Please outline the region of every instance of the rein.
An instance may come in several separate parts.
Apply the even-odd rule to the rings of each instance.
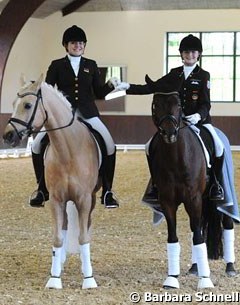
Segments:
[[[74,120],[75,114],[75,110],[72,110],[72,117],[69,123],[66,124],[66,125],[50,129],[40,130],[37,131],[33,130],[32,124],[34,120],[39,103],[39,101],[41,102],[45,113],[45,119],[43,122],[42,127],[48,119],[48,114],[44,106],[43,100],[40,88],[37,94],[33,92],[28,92],[21,94],[18,93],[17,96],[20,98],[31,95],[35,96],[37,99],[35,104],[34,109],[29,121],[27,122],[24,121],[17,118],[10,118],[8,122],[14,129],[16,132],[19,138],[21,139],[23,135],[25,135],[29,136],[33,134],[37,134],[43,132],[48,132],[63,129],[68,127],[72,125]],[[22,131],[19,132],[16,127],[14,123],[17,123],[25,127],[26,127],[26,129]]]

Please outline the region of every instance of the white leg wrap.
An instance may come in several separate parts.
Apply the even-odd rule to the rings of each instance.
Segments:
[[[58,248],[54,247],[53,246],[52,259],[51,276],[56,277],[60,277],[61,273],[61,257],[62,247]]]
[[[92,268],[90,258],[90,244],[88,243],[86,244],[80,245],[80,255],[82,263],[82,270],[84,277],[91,277],[92,275]]]
[[[234,233],[234,229],[226,230],[224,228],[223,233],[223,257],[225,262],[228,263],[233,263],[235,262],[234,245],[234,239],[235,241]]]
[[[167,247],[168,263],[168,275],[179,275],[180,273],[180,246],[179,242],[175,243],[167,243]]]
[[[203,244],[194,245],[194,250],[193,250],[196,254],[197,263],[198,269],[198,273],[199,277],[209,277],[210,275],[210,271],[208,261],[207,250],[206,245],[205,243],[201,243]]]

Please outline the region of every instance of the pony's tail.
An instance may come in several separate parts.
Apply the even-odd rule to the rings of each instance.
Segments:
[[[222,213],[220,213],[217,209],[216,205],[213,201],[207,200],[206,199],[204,203],[203,220],[203,232],[205,240],[207,246],[208,258],[210,259],[214,259],[216,260],[223,257],[222,231]]]
[[[67,206],[68,224],[67,236],[66,245],[66,252],[72,254],[79,253],[79,241],[78,239],[80,231],[79,230],[79,226],[78,213],[74,203],[72,202],[67,202]]]

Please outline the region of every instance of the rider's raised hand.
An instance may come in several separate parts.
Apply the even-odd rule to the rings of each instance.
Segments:
[[[109,79],[108,82],[109,87],[116,89],[117,86],[121,84],[121,82],[117,77],[113,77]]]
[[[120,91],[124,90],[128,90],[130,86],[130,84],[126,82],[120,82],[120,83],[115,89],[115,90]]]

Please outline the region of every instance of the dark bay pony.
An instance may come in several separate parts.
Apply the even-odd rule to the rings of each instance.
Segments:
[[[47,288],[51,288],[62,289],[61,272],[62,266],[66,258],[65,240],[65,236],[64,232],[67,228],[67,217],[66,206],[68,201],[74,202],[78,213],[79,226],[76,230],[80,229],[80,234],[78,238],[79,244],[79,251],[82,263],[83,280],[82,289],[97,287],[92,271],[90,256],[91,224],[91,214],[94,209],[98,187],[99,159],[97,146],[91,134],[86,126],[78,121],[74,116],[70,104],[64,96],[58,91],[44,82],[42,76],[37,81],[26,86],[21,89],[14,103],[14,110],[11,118],[5,130],[4,135],[4,140],[13,146],[17,146],[23,137],[38,131],[43,127],[46,129],[50,140],[50,144],[46,151],[45,160],[45,170],[46,182],[50,197],[50,206],[53,222],[53,250],[52,259],[51,276],[46,285]]]
[[[159,191],[158,200],[163,210],[167,222],[168,234],[167,245],[168,267],[168,276],[163,284],[164,287],[179,288],[178,276],[180,273],[180,243],[178,242],[176,218],[177,210],[182,202],[189,217],[190,227],[193,234],[192,240],[193,244],[192,250],[194,251],[197,263],[199,280],[198,283],[198,289],[215,287],[210,278],[207,249],[203,234],[202,228],[204,214],[203,211],[203,202],[202,198],[207,186],[207,169],[205,157],[200,142],[192,130],[182,121],[182,112],[180,99],[177,92],[163,93],[154,93],[152,108],[152,114],[153,120],[158,129],[156,136],[152,140],[149,152],[153,167],[152,170],[153,180]]]

